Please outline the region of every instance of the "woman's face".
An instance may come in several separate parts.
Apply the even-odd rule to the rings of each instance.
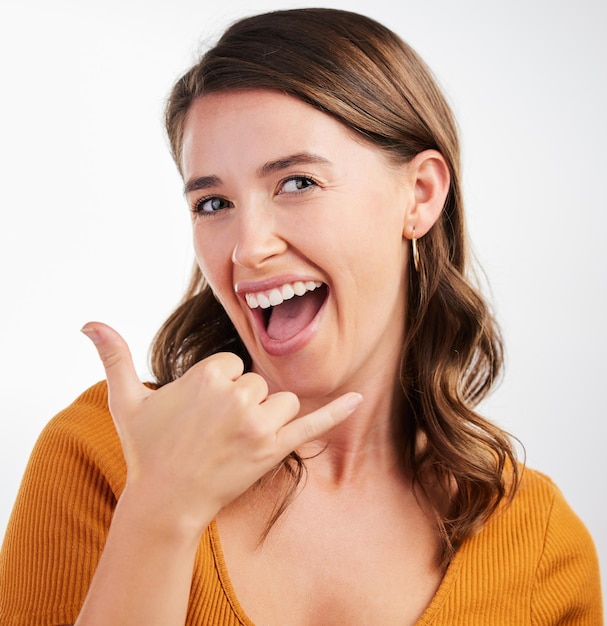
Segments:
[[[378,149],[362,141],[336,120],[295,98],[275,92],[262,90],[211,94],[195,101],[188,112],[184,132],[182,161],[187,201],[192,210],[195,255],[205,278],[230,317],[252,358],[253,369],[266,379],[271,391],[290,390],[302,397],[329,397],[347,390],[361,390],[371,383],[394,385],[404,333],[405,291],[408,245],[403,236],[404,219],[415,196],[406,166],[396,167]]]

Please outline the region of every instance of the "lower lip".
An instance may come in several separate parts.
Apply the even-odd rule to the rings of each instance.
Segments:
[[[264,350],[272,356],[281,357],[288,356],[296,353],[305,347],[312,339],[316,333],[320,324],[320,320],[330,296],[330,292],[327,292],[327,296],[315,316],[309,324],[292,337],[284,341],[275,340],[270,338],[260,317],[255,316],[255,324],[257,328],[260,342]]]

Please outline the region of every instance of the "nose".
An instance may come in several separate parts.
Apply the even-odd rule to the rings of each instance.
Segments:
[[[276,221],[270,207],[263,207],[240,209],[237,220],[237,237],[232,254],[232,262],[236,265],[250,269],[255,269],[261,266],[268,260],[284,252],[287,247],[286,241],[278,232]]]

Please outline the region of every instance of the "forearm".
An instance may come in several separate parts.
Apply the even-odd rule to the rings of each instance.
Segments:
[[[155,625],[170,626],[181,626],[185,623],[194,562],[201,532],[199,528],[187,523],[177,523],[162,511],[150,506],[148,501],[138,496],[125,493],[117,506],[104,550],[79,617],[75,626]]]

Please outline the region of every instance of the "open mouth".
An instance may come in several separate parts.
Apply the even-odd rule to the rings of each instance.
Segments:
[[[270,290],[252,293],[247,293],[245,297],[248,305],[252,309],[262,322],[268,336],[272,340],[282,342],[286,341],[294,337],[310,324],[320,310],[328,295],[328,289],[326,284],[316,281],[295,281]]]

